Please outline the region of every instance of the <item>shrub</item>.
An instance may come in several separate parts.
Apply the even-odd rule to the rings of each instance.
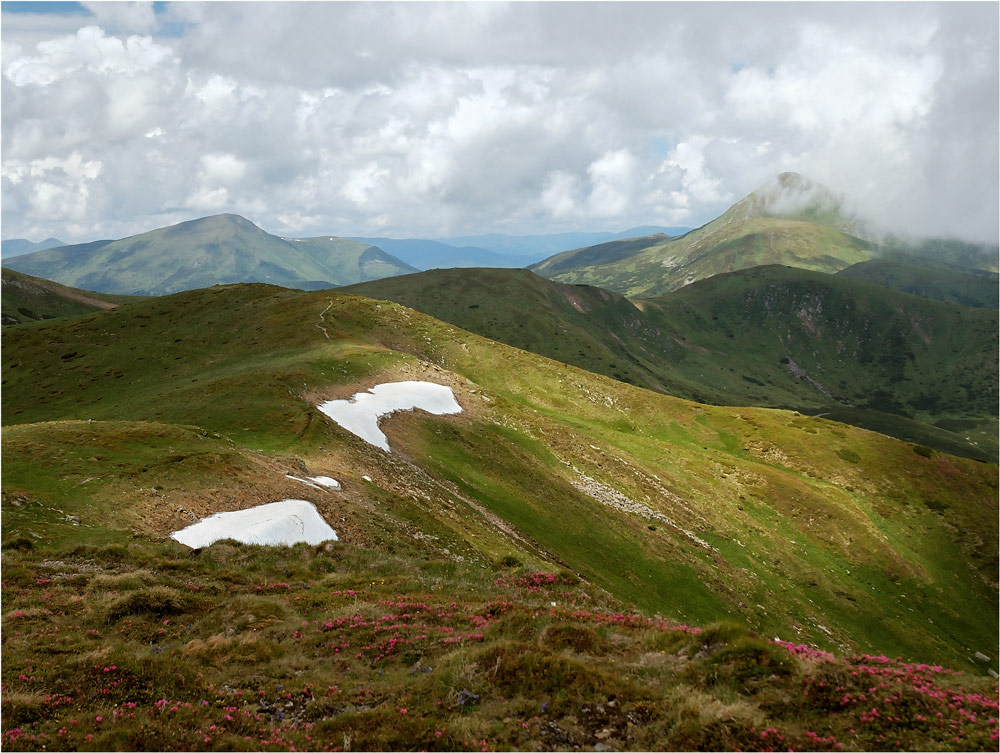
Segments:
[[[928,458],[932,457],[934,451],[930,448],[922,445],[913,445],[913,451],[917,454],[923,457]]]
[[[123,591],[140,589],[152,585],[155,581],[155,575],[147,570],[138,570],[132,572],[117,574],[109,574],[99,575],[91,579],[87,585],[87,591]]]
[[[737,639],[713,653],[704,663],[704,681],[709,685],[728,681],[733,683],[740,693],[749,694],[756,692],[761,681],[775,676],[784,677],[793,674],[795,670],[795,661],[784,648],[764,639],[748,635]]]
[[[860,463],[861,457],[855,452],[848,449],[839,449],[836,454],[842,459],[848,462],[855,464]]]
[[[540,637],[540,644],[555,650],[568,649],[581,654],[601,655],[607,653],[609,646],[608,642],[592,629],[584,625],[566,624],[557,624],[546,627]]]
[[[479,656],[477,663],[485,679],[496,687],[505,697],[512,698],[519,695],[536,698],[550,696],[578,699],[609,694],[626,697],[634,695],[632,687],[627,679],[608,675],[598,669],[566,657],[555,655],[530,645],[519,643],[512,643],[492,647]]]
[[[146,587],[121,596],[112,601],[106,612],[106,619],[108,623],[115,622],[127,615],[149,615],[158,617],[163,615],[181,613],[188,609],[192,601],[188,595],[175,589],[162,586]]]
[[[10,539],[3,543],[2,548],[4,550],[10,550],[29,551],[34,548],[34,543],[26,537],[23,536]]]

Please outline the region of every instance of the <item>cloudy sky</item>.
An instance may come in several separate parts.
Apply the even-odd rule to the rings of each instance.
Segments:
[[[779,171],[798,171],[847,195],[870,216],[895,229],[996,242],[998,230],[998,5],[994,3],[447,3],[27,3],[2,3],[2,236],[75,241],[119,237],[222,211],[239,213],[271,232],[301,236],[325,234],[429,237],[496,232],[516,234],[578,230],[621,230],[641,224],[700,226]]]

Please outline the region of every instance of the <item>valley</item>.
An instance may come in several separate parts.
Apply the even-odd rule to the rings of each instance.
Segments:
[[[790,408],[813,414],[835,415],[839,420],[956,454],[996,460],[996,311],[958,306],[889,291],[873,285],[787,267],[763,266],[711,278],[660,298],[630,299],[595,287],[548,282],[524,270],[438,270],[351,286],[344,291],[392,300],[487,337],[626,382],[705,403]]]

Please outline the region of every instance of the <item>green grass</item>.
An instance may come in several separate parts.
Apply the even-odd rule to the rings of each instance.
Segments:
[[[67,287],[42,278],[32,277],[10,269],[2,268],[2,312],[4,325],[25,323],[66,316],[74,316],[104,310],[134,299],[132,297],[101,294]]]
[[[409,565],[394,570],[394,558],[433,564],[442,587],[451,579],[447,566],[488,574],[506,557],[549,571],[567,570],[593,586],[589,604],[613,604],[679,621],[735,620],[761,633],[842,651],[889,652],[913,660],[981,671],[970,653],[990,653],[997,640],[995,597],[997,467],[938,453],[923,457],[909,444],[823,419],[764,409],[703,406],[644,390],[478,337],[395,304],[327,292],[303,293],[260,285],[213,288],[131,303],[103,313],[3,331],[4,537],[12,556],[35,556],[80,545],[98,547],[86,557],[112,561],[114,556],[146,558],[140,568],[186,577],[198,569],[191,558],[176,554],[162,561],[151,541],[212,512],[290,497],[311,500],[347,543],[369,553],[363,576],[393,578],[392,588],[405,590]],[[381,453],[324,418],[313,406],[324,399],[347,397],[378,382],[423,378],[452,386],[465,412],[448,418],[401,412],[382,422],[394,453]],[[342,492],[318,492],[285,477],[304,470],[340,479]],[[271,581],[285,570],[280,551],[245,566]],[[601,502],[594,495],[629,500],[632,511]],[[329,561],[314,564],[322,578],[340,571]]]
[[[914,257],[904,258],[880,258],[854,265],[838,272],[839,276],[865,281],[898,291],[964,306],[998,308],[998,282],[996,274],[933,263]]]
[[[997,320],[995,311],[973,311],[823,274],[772,265],[716,276],[662,298],[632,302],[607,290],[548,282],[524,270],[437,270],[352,286],[346,291],[394,301],[487,337],[623,381],[677,396],[718,404],[783,407],[818,414],[953,453],[983,459],[996,458]]]

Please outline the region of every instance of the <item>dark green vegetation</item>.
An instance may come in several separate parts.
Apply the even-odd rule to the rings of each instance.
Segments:
[[[354,285],[348,291],[398,302],[490,338],[611,377],[678,396],[715,404],[787,407],[839,420],[964,456],[996,459],[997,349],[997,314],[918,298],[849,279],[772,265],[716,276],[661,298],[634,301],[598,288],[550,283],[524,270],[441,270]]]
[[[6,325],[83,314],[110,308],[133,299],[132,297],[101,294],[67,287],[45,279],[29,276],[3,267],[0,273],[2,284],[2,323]]]
[[[8,328],[3,331],[4,748],[116,748],[324,748],[590,747],[766,748],[987,748],[996,713],[977,651],[996,658],[997,468],[791,411],[703,406],[632,386],[481,338],[396,304],[325,291],[306,293],[262,285],[234,285],[142,300],[99,313]],[[342,539],[324,547],[262,550],[223,542],[195,554],[163,537],[199,516],[289,497],[311,500]],[[382,382],[421,378],[451,386],[465,411],[453,417],[400,412],[382,422],[394,452],[385,454],[339,428],[313,407]],[[965,670],[959,678],[878,658],[835,661],[783,652],[773,636],[843,654],[874,653]],[[861,664],[877,671],[880,716],[892,703],[905,723],[865,721],[874,678]],[[319,491],[288,478],[287,474],[333,475],[342,490]],[[953,692],[978,715],[973,723],[948,704]],[[723,619],[738,622],[693,635],[676,623],[704,627]]]
[[[863,281],[910,294],[971,307],[998,308],[998,277],[996,273],[980,270],[941,265],[930,266],[927,262],[917,259],[880,258],[857,264],[837,272],[838,276]]]
[[[284,239],[267,233],[242,217],[225,214],[190,221],[115,241],[102,241],[41,251],[4,261],[4,265],[25,273],[52,279],[66,285],[108,293],[136,295],[161,295],[220,283],[259,282],[309,289],[330,287],[416,271],[408,265],[373,246],[335,237]]]

